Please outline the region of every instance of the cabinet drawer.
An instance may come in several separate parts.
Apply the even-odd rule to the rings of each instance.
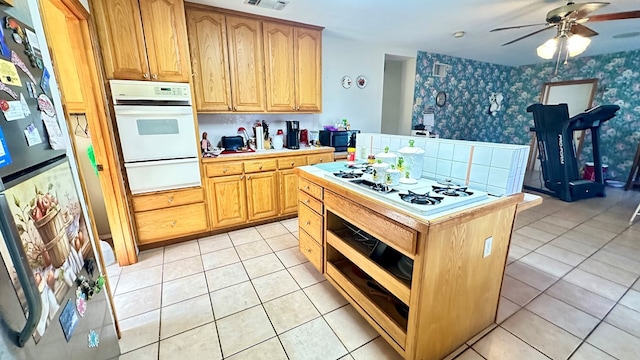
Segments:
[[[303,178],[299,178],[298,185],[299,190],[301,190],[305,192],[319,200],[323,200],[323,189],[322,187],[311,182]]]
[[[204,193],[202,188],[194,188],[190,189],[187,189],[175,191],[168,191],[145,195],[133,196],[133,207],[135,212],[145,211],[172,207],[189,204],[199,203],[204,201]]]
[[[328,153],[326,154],[310,155],[307,157],[308,163],[308,165],[314,165],[320,163],[325,163],[334,162],[334,154],[332,153]]]
[[[206,164],[206,173],[207,177],[213,177],[231,175],[237,175],[243,173],[243,166],[242,162],[227,162],[229,163],[224,163]]]
[[[276,159],[266,159],[267,160],[244,161],[244,170],[246,173],[250,173],[264,171],[269,171],[276,170]]]
[[[327,210],[335,214],[367,232],[388,245],[413,259],[415,255],[417,246],[417,232],[384,216],[383,216],[331,192],[326,192],[324,204]]]
[[[281,169],[288,169],[301,166],[307,165],[307,158],[303,156],[299,156],[295,157],[289,157],[278,159],[278,168]]]
[[[135,218],[139,244],[151,243],[156,241],[167,240],[175,238],[199,233],[207,231],[207,217],[204,203],[178,206],[166,209],[155,210],[135,213]]]
[[[310,235],[303,230],[299,232],[299,249],[316,268],[321,272],[323,271],[322,247],[312,239]]]
[[[298,214],[299,220],[299,227],[305,231],[319,244],[322,245],[323,217],[314,212],[312,209],[301,203],[299,203],[299,210]]]
[[[298,194],[298,201],[303,204],[304,204],[319,214],[323,214],[323,203],[303,191],[299,191]]]

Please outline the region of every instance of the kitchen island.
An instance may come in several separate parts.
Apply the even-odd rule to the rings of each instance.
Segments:
[[[328,280],[381,335],[392,347],[406,359],[442,359],[495,321],[511,235],[517,209],[525,196],[521,193],[505,197],[486,197],[467,205],[428,215],[418,213],[404,206],[337,178],[320,167],[304,166],[294,170],[298,176],[299,222],[300,250]],[[540,200],[531,198],[534,203]]]

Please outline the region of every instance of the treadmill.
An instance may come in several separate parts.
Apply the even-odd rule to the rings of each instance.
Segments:
[[[530,129],[536,132],[538,144],[538,154],[541,164],[545,187],[550,190],[550,194],[568,202],[597,196],[606,197],[599,140],[599,131],[602,124],[616,116],[616,112],[620,109],[618,105],[600,105],[570,118],[567,104],[552,105],[534,104],[527,107],[527,112],[533,113],[535,127]],[[590,129],[592,144],[595,181],[581,179],[579,174],[575,148],[573,144],[573,131],[578,131]]]

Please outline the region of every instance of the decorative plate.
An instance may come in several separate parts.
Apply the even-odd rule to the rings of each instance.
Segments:
[[[366,77],[362,75],[361,75],[357,77],[356,82],[357,86],[362,89],[366,87],[367,81]]]
[[[343,88],[348,89],[350,88],[352,84],[352,80],[351,77],[347,76],[344,76],[341,81]]]
[[[436,105],[440,107],[444,106],[446,102],[446,97],[447,99],[446,93],[443,91],[441,91],[437,93],[436,98]]]

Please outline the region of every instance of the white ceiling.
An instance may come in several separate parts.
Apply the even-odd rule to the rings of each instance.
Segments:
[[[537,63],[545,61],[536,56],[535,48],[555,35],[555,30],[549,30],[505,47],[500,45],[539,28],[534,27],[490,33],[493,28],[527,24],[543,23],[548,10],[567,4],[561,0],[292,0],[283,11],[268,10],[244,4],[244,0],[187,0],[199,3],[267,16],[323,26],[328,34],[365,42],[408,48],[507,65],[520,65]],[[640,49],[640,37],[621,39],[611,38],[617,34],[640,31],[640,19],[588,23],[587,25],[601,34],[591,39],[592,43],[582,56]],[[593,14],[640,10],[640,0],[610,0],[611,4]],[[451,35],[457,31],[465,31],[466,35],[458,40]]]

